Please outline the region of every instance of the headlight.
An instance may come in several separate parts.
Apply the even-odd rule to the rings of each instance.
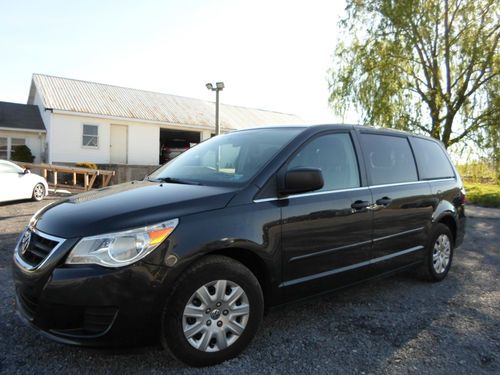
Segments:
[[[150,253],[164,241],[174,230],[178,223],[178,219],[173,219],[168,221],[154,225],[126,231],[89,237],[82,238],[73,249],[68,256],[65,264],[96,264],[108,267],[120,267],[132,264]]]

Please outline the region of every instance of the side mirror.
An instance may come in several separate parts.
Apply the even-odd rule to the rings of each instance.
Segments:
[[[282,184],[283,185],[279,190],[279,194],[286,195],[298,193],[302,193],[312,191],[320,189],[324,186],[324,182],[321,170],[316,168],[296,168],[286,172]]]
[[[23,172],[23,174],[27,174],[31,173],[29,169],[27,168],[25,168]]]

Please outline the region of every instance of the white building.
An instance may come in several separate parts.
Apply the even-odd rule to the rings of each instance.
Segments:
[[[160,164],[160,149],[182,148],[209,138],[214,131],[215,103],[207,101],[97,83],[37,74],[33,74],[28,103],[38,106],[46,129],[46,136],[41,149],[31,150],[40,159],[53,164],[62,163],[92,162],[102,164],[154,165]],[[303,121],[295,115],[221,104],[220,111],[221,132],[262,125],[297,124]]]
[[[37,106],[23,104],[4,102],[0,102],[0,159],[11,159],[16,146],[24,145],[28,146],[35,157],[34,162],[37,163],[41,162],[43,158],[43,150],[45,146],[45,137],[46,131],[39,110]]]

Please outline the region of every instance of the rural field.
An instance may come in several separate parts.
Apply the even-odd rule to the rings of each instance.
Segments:
[[[156,345],[122,350],[100,350],[65,346],[49,341],[21,323],[15,313],[14,288],[11,276],[12,251],[18,234],[27,223],[34,212],[52,200],[50,198],[40,203],[22,202],[0,205],[0,373],[11,374],[37,373],[56,374],[106,373],[239,374],[307,374],[312,373],[347,374],[500,374],[500,210],[467,206],[467,234],[463,246],[456,251],[453,266],[448,277],[442,283],[432,284],[414,279],[411,275],[402,275],[362,285],[298,304],[290,305],[267,314],[261,330],[252,344],[240,357],[215,367],[204,369],[188,368],[171,359]]]

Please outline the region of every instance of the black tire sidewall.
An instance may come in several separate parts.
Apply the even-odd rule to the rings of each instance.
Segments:
[[[200,367],[216,364],[235,357],[245,349],[254,337],[262,320],[263,310],[263,298],[260,286],[254,275],[240,263],[235,261],[229,262],[223,260],[222,262],[210,262],[190,269],[186,275],[179,280],[165,306],[162,316],[162,325],[161,340],[163,344],[174,357],[188,365]],[[250,308],[249,320],[242,335],[231,345],[226,349],[216,352],[204,352],[192,347],[185,337],[182,327],[182,316],[186,304],[196,290],[203,285],[216,280],[230,280],[242,287],[248,297]]]
[[[440,281],[444,279],[447,275],[451,267],[453,259],[454,251],[454,241],[453,236],[449,227],[443,224],[439,223],[434,228],[430,237],[430,241],[428,245],[428,256],[427,265],[429,274],[432,279],[436,281]],[[451,247],[450,252],[450,257],[449,262],[445,270],[441,273],[437,273],[434,268],[433,261],[433,253],[434,245],[438,237],[443,234],[444,234],[449,238]]]

